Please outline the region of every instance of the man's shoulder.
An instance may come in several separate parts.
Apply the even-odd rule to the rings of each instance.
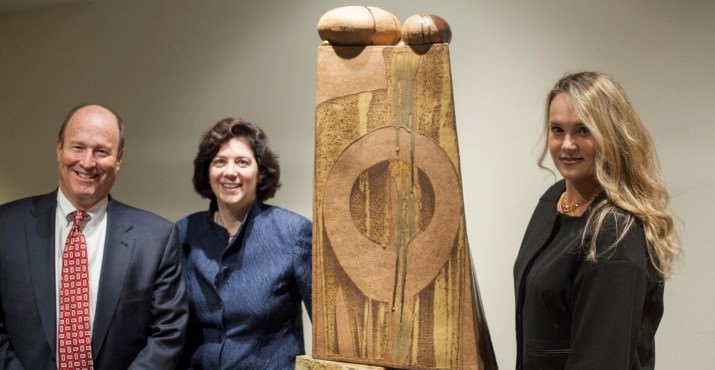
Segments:
[[[34,197],[28,197],[12,200],[3,204],[0,204],[0,213],[3,213],[19,209],[25,209],[29,207],[32,203]]]
[[[56,205],[56,192],[54,191],[49,193],[30,196],[13,200],[0,205],[0,217],[18,212],[25,212],[29,210],[36,209],[46,205],[47,207]]]
[[[124,203],[115,199],[111,199],[108,205],[107,211],[110,216],[108,217],[122,217],[136,222],[140,224],[148,224],[149,226],[160,225],[173,225],[173,223],[167,219],[151,211]]]

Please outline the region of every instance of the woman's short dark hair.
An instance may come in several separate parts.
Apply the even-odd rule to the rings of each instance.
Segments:
[[[243,141],[248,144],[253,151],[258,167],[257,200],[264,201],[273,197],[280,186],[280,167],[278,157],[268,146],[268,139],[264,131],[258,126],[239,118],[228,117],[221,120],[203,135],[194,162],[193,184],[195,191],[203,197],[215,201],[216,197],[211,188],[209,176],[209,166],[223,144],[235,138]]]

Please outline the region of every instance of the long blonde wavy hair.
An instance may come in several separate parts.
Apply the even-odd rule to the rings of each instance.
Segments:
[[[582,237],[587,260],[595,262],[599,256],[613,249],[625,235],[636,219],[643,224],[650,261],[665,280],[671,276],[674,263],[679,259],[681,252],[678,244],[673,215],[668,209],[669,195],[663,183],[654,146],[650,136],[620,84],[607,74],[596,72],[581,72],[561,77],[547,96],[545,134],[548,138],[549,122],[549,107],[554,97],[560,93],[568,93],[579,116],[596,141],[595,176],[607,197],[591,206]],[[605,252],[598,253],[596,243],[605,219],[609,216],[625,216],[625,221],[615,241]],[[546,168],[543,164],[548,150],[548,139],[538,161],[539,167]]]

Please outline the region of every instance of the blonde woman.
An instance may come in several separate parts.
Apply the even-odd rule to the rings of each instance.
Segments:
[[[538,163],[542,166],[548,151],[562,179],[550,188],[540,199],[525,233],[514,268],[516,303],[517,369],[591,369],[654,369],[654,337],[663,313],[663,287],[680,253],[676,241],[673,218],[668,209],[668,194],[661,181],[655,151],[650,137],[621,86],[609,75],[593,72],[582,72],[565,76],[557,82],[547,97],[545,130],[546,142]]]

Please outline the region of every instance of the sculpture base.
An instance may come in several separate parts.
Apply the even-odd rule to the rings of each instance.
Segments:
[[[388,368],[377,366],[330,361],[326,360],[315,359],[308,355],[297,356],[295,363],[295,370],[390,370]]]

